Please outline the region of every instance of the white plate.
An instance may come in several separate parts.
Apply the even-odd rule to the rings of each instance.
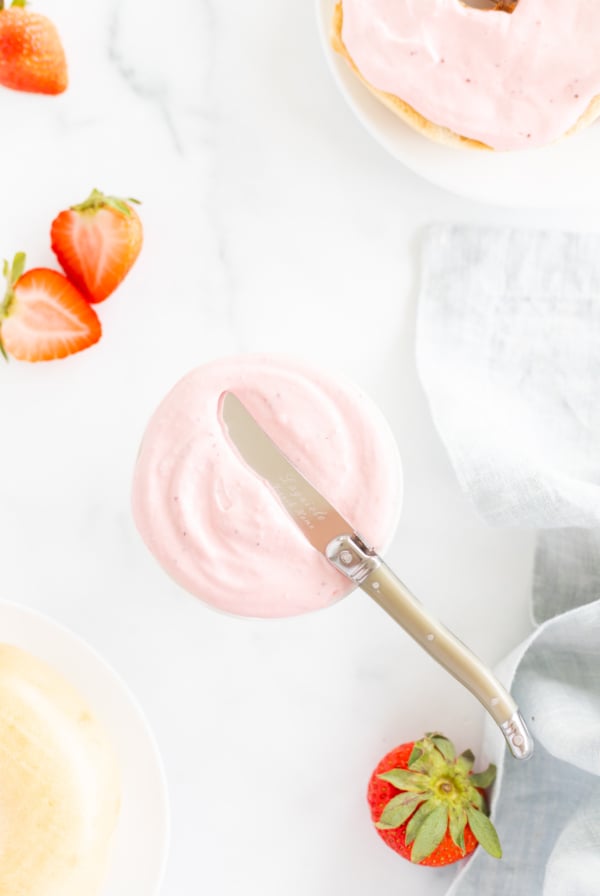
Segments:
[[[496,153],[445,147],[428,140],[409,127],[369,93],[342,58],[332,49],[329,37],[335,0],[316,0],[319,27],[325,52],[339,89],[362,124],[375,140],[406,166],[429,181],[459,195],[493,204],[517,207],[555,207],[598,203],[600,199],[600,126],[593,126],[577,136],[543,149],[509,153]]]
[[[103,660],[84,642],[66,629],[39,613],[5,601],[0,601],[0,641],[23,648],[52,665],[77,687],[106,727],[117,750],[122,773],[122,806],[105,887],[101,896],[157,896],[163,876],[169,837],[169,815],[166,783],[161,761],[152,735],[139,707],[125,685]]]

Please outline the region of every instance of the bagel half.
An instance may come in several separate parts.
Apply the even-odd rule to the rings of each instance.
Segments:
[[[432,141],[448,146],[463,147],[480,150],[496,151],[486,144],[461,135],[445,127],[430,121],[396,95],[380,90],[372,85],[362,74],[345,46],[342,35],[343,21],[343,1],[338,0],[333,15],[331,34],[331,43],[334,50],[344,58],[352,70],[372,95],[413,129]],[[592,100],[587,109],[565,136],[570,136],[586,128],[600,116],[600,94]],[[489,8],[501,9],[510,14],[517,4],[509,0],[500,1]]]
[[[114,753],[106,734],[79,693],[51,667],[23,650],[0,644],[0,896],[97,896],[105,874],[111,839],[118,817],[120,798],[119,774]]]

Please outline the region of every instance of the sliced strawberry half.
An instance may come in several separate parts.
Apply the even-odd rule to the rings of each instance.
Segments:
[[[77,287],[89,302],[96,303],[103,301],[118,287],[132,267],[140,252],[143,240],[142,224],[132,204],[138,200],[125,200],[106,195],[94,189],[86,201],[60,213],[53,222],[51,228],[52,249],[67,276]]]
[[[98,342],[101,336],[101,324],[95,312],[80,293],[61,273],[45,268],[36,268],[24,273],[26,259],[24,253],[17,253],[12,266],[4,262],[4,272],[8,283],[4,300],[0,308],[0,349],[5,357],[9,355],[16,359],[33,362],[54,360],[76,353]]]

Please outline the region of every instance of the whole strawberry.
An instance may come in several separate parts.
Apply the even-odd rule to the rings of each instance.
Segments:
[[[142,247],[143,235],[141,221],[132,205],[136,200],[125,200],[106,195],[94,189],[89,197],[82,203],[60,213],[53,222],[51,228],[52,248],[68,278],[79,289],[89,302],[96,303],[103,301],[117,288],[132,267]]]
[[[473,774],[474,756],[469,750],[457,756],[451,741],[439,734],[432,733],[417,741],[401,745],[386,755],[374,771],[368,786],[368,800],[376,830],[389,847],[414,863],[430,866],[440,866],[452,863],[473,852],[478,843],[492,856],[500,858],[502,854],[498,836],[488,816],[483,792],[495,779],[496,768],[491,764],[486,771]]]
[[[20,91],[55,95],[64,92],[68,85],[67,65],[64,50],[58,33],[52,22],[44,16],[25,9],[26,0],[14,0],[9,8],[5,8],[4,0],[0,0],[0,85]]]
[[[4,274],[7,280],[7,286],[4,298],[0,303],[0,351],[6,359],[9,354],[15,359],[33,362],[53,360],[79,352],[98,342],[101,336],[101,325],[96,313],[73,285],[59,272],[44,268],[36,268],[25,272],[25,255],[19,252],[11,265],[4,261]]]

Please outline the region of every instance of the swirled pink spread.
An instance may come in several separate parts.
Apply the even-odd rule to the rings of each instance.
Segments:
[[[598,0],[521,0],[513,13],[467,7],[458,0],[343,0],[343,42],[361,73],[374,87],[398,96],[431,122],[502,151],[542,146],[556,140],[573,127],[600,90],[600,5]]]
[[[382,549],[393,535],[401,497],[400,471],[397,448],[385,420],[369,399],[353,385],[301,362],[275,357],[250,355],[221,360],[196,369],[177,384],[152,417],[143,440],[134,477],[133,515],[144,541],[168,573],[188,591],[222,611],[257,617],[283,617],[325,607],[351,591],[352,584],[309,544],[286,513],[272,489],[245,464],[230,440],[220,410],[223,392],[233,391],[284,453],[376,549]]]

